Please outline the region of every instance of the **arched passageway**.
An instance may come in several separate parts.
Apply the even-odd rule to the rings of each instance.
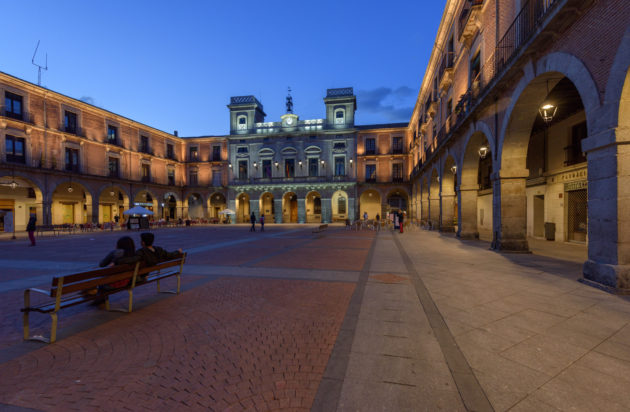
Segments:
[[[283,195],[282,208],[283,212],[282,217],[283,222],[290,223],[298,223],[298,200],[297,195],[293,192],[288,192]]]
[[[31,214],[35,214],[38,224],[44,224],[43,196],[41,191],[37,184],[30,179],[13,175],[0,176],[0,232],[5,232],[21,231],[25,230]]]
[[[193,193],[188,196],[187,200],[188,206],[188,217],[191,219],[201,219],[205,217],[205,211],[203,197],[198,193]]]
[[[237,196],[236,201],[236,217],[237,223],[248,223],[250,220],[250,196],[246,193],[242,193]]]
[[[225,196],[221,193],[215,192],[210,196],[210,200],[209,217],[211,218],[218,219],[222,222],[224,216],[218,213],[227,208],[227,204]]]
[[[94,214],[92,196],[86,187],[76,181],[68,181],[58,185],[55,189],[52,195],[52,224],[84,224],[89,222],[98,221],[98,210]]]
[[[274,222],[275,218],[275,204],[273,195],[268,192],[264,192],[260,197],[260,202],[259,209],[261,215],[265,214],[265,223],[270,223]]]
[[[308,193],[305,199],[306,215],[306,223],[322,223],[322,200],[321,196],[318,192],[314,191]]]
[[[360,211],[359,215],[359,219],[363,219],[366,212],[368,219],[375,219],[376,214],[382,215],[383,212],[381,202],[382,204],[381,196],[379,192],[373,189],[369,189],[360,194],[359,207]]]
[[[449,232],[454,232],[457,224],[457,199],[456,195],[457,175],[457,167],[454,159],[452,156],[448,156],[444,164],[442,175],[440,195],[440,208],[441,212],[440,231]]]

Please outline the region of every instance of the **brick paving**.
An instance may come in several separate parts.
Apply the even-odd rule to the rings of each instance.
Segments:
[[[162,300],[133,313],[72,336],[0,365],[0,402],[32,408],[83,410],[91,408],[118,410],[135,407],[156,410],[170,410],[186,407],[213,410],[279,410],[287,408],[307,411],[312,403],[354,288],[354,284],[287,280],[219,279],[188,291],[180,296]]]

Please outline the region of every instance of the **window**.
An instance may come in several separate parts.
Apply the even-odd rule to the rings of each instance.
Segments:
[[[344,142],[335,142],[333,146],[333,150],[345,150],[346,148],[346,143]]]
[[[341,195],[338,199],[338,214],[345,214],[346,212],[346,198],[342,196]]]
[[[141,136],[140,139],[140,152],[145,153],[149,153],[149,138],[146,136]]]
[[[24,152],[25,144],[25,139],[9,135],[6,135],[5,144],[6,142],[6,161],[8,162],[25,163],[25,150]]]
[[[212,156],[212,161],[221,161],[221,147],[216,145],[211,148],[213,149]]]
[[[193,161],[194,162],[198,161],[199,158],[198,153],[198,147],[190,147],[189,150],[189,161]]]
[[[5,92],[5,116],[16,119],[21,120],[23,119],[23,111],[22,109],[23,105],[23,101],[22,96],[17,95],[9,92]]]
[[[285,159],[285,177],[291,177],[289,178],[295,177],[295,160],[293,159]]]
[[[476,79],[480,72],[480,52],[477,52],[474,56],[470,63],[470,79],[471,85]]]
[[[197,185],[198,183],[198,171],[196,170],[190,170],[189,173],[189,185]]]
[[[401,163],[396,163],[392,164],[392,178],[393,182],[402,182],[403,180],[403,164]]]
[[[263,178],[272,178],[272,163],[271,159],[264,159],[262,162],[262,166]]]
[[[237,124],[238,122],[237,129],[238,130],[247,130],[247,116],[239,116],[238,119]]]
[[[340,109],[335,112],[335,124],[340,125],[346,124],[345,123],[345,111]]]
[[[169,168],[167,171],[168,185],[173,186],[175,185],[175,171],[173,168]]]
[[[242,146],[237,148],[237,154],[247,154],[248,152],[248,147]]]
[[[248,173],[247,160],[239,160],[238,163],[238,173],[239,179],[244,180],[248,178]]]
[[[366,182],[375,182],[376,180],[376,165],[374,164],[366,164],[366,172],[365,174]]]
[[[64,113],[64,130],[69,133],[76,134],[77,134],[77,114],[66,110]]]
[[[569,145],[566,149],[566,160],[565,164],[568,166],[584,162],[587,160],[581,148],[581,143],[584,138],[586,138],[588,133],[587,128],[587,122],[583,122],[575,125],[571,128],[571,135],[569,139]]]
[[[115,157],[109,157],[108,162],[109,173],[109,177],[118,178],[119,178],[119,159]]]
[[[212,176],[213,182],[213,186],[216,187],[221,186],[222,184],[222,175],[220,170],[213,170],[213,174]]]
[[[118,128],[114,126],[108,125],[107,138],[107,143],[115,145],[118,145]]]
[[[142,164],[141,167],[141,174],[142,174],[141,178],[142,182],[150,182],[151,178],[150,168],[150,164]]]
[[[372,155],[376,154],[376,147],[375,143],[376,143],[374,138],[366,138],[365,141],[365,154],[368,155]]]
[[[309,158],[308,161],[308,166],[309,176],[312,177],[318,176],[319,173],[318,168],[318,159],[316,158]]]
[[[72,172],[79,172],[79,150],[72,148],[65,148],[65,170]]]
[[[403,152],[403,140],[401,136],[396,136],[392,138],[392,153],[395,154],[402,154]]]
[[[334,158],[335,166],[334,172],[335,176],[345,176],[345,157],[338,156]]]
[[[166,157],[169,159],[175,160],[174,152],[174,148],[173,144],[167,143]]]

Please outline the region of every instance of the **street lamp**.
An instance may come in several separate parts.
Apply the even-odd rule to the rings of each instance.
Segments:
[[[489,151],[488,147],[484,145],[483,145],[479,148],[478,152],[479,156],[481,159],[485,159]]]
[[[545,104],[539,108],[539,112],[542,118],[545,122],[547,124],[549,124],[553,119],[557,111],[557,106],[554,105],[550,103]]]
[[[452,174],[456,174],[457,172],[457,167],[458,166],[454,165],[453,166],[452,165],[450,169],[452,173]]]

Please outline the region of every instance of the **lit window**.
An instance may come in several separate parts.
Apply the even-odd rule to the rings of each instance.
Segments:
[[[345,123],[345,115],[344,110],[337,110],[335,113],[335,124],[340,125]]]

